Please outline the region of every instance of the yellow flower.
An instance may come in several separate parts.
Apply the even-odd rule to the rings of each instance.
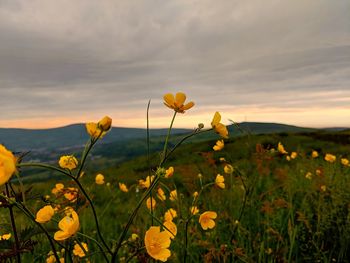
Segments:
[[[317,176],[321,176],[322,175],[322,171],[320,169],[316,169],[316,171],[315,171]]]
[[[297,152],[292,152],[290,156],[291,159],[295,159],[297,156]]]
[[[76,158],[72,155],[64,155],[66,156],[61,156],[59,160],[59,166],[62,168],[72,170],[76,168],[78,164],[78,162]]]
[[[70,187],[64,190],[64,197],[71,202],[75,202],[77,200],[78,194],[78,189],[73,187]]]
[[[134,232],[131,236],[131,240],[133,241],[137,241],[135,240],[139,239],[139,236],[135,233]]]
[[[35,221],[42,224],[42,223],[46,223],[46,222],[50,221],[53,216],[55,212],[51,205],[46,205],[37,212]]]
[[[349,161],[349,160],[345,158],[341,158],[341,161],[342,165],[346,166],[350,166]]]
[[[171,243],[171,240],[169,234],[165,231],[160,231],[160,227],[158,226],[153,226],[147,231],[146,231],[144,243],[148,254],[153,258],[160,261],[165,262],[171,255],[171,251],[168,249]]]
[[[98,126],[102,131],[106,132],[110,130],[111,129],[112,119],[110,117],[106,116],[104,117],[98,122]]]
[[[55,189],[54,187],[51,192],[56,195],[61,192],[64,188],[64,185],[61,183],[59,183],[55,185]]]
[[[156,205],[156,201],[153,197],[151,198],[149,197],[146,202],[147,207],[150,211],[152,206],[152,209],[155,209]]]
[[[306,173],[305,178],[311,180],[312,178],[312,173],[311,172],[307,172],[307,175]]]
[[[215,184],[220,188],[224,189],[225,187],[224,180],[224,176],[223,176],[219,174],[218,174],[215,180]]]
[[[52,251],[51,250],[48,254],[48,257],[46,259],[46,263],[53,263],[57,262],[55,257]],[[60,258],[60,263],[64,263],[65,262],[64,258]],[[63,251],[62,253],[64,253]]]
[[[0,186],[6,183],[16,171],[16,158],[11,151],[7,150],[4,146],[0,144]]]
[[[88,252],[88,248],[86,243],[85,242],[81,242],[81,246],[79,245],[80,244],[75,244],[73,250],[73,254],[76,256],[81,257],[81,258],[86,256],[84,251],[85,250],[87,252]],[[81,247],[82,246],[85,249],[83,250]]]
[[[88,133],[91,137],[95,139],[99,138],[103,138],[104,135],[109,131],[111,127],[112,119],[107,116],[106,116],[97,123],[92,122],[88,123],[86,123],[86,129]]]
[[[313,150],[315,151],[312,151],[312,158],[317,158],[319,156],[317,151]]]
[[[229,164],[227,164],[226,166],[225,164],[224,171],[226,174],[232,174],[234,170],[233,166]]]
[[[97,174],[95,178],[95,183],[99,185],[101,185],[105,183],[104,178],[105,177],[101,174]]]
[[[213,146],[213,150],[215,151],[219,151],[223,149],[224,147],[224,142],[223,140],[219,140],[215,143],[217,144]]]
[[[166,221],[162,224],[164,225],[166,229],[165,228],[166,233],[170,236],[171,239],[174,239],[177,234],[177,228],[176,224],[172,221]]]
[[[221,118],[221,116],[219,112],[216,112],[214,115],[213,119],[211,123],[211,125],[215,131],[217,133],[224,138],[228,138],[228,131],[225,125],[221,123],[220,124]]]
[[[282,154],[288,154],[288,153],[285,149],[281,142],[279,142],[278,145],[278,152]]]
[[[119,183],[119,187],[122,192],[128,192],[129,191],[127,187],[124,183]]]
[[[331,163],[335,162],[336,158],[336,156],[331,154],[327,153],[324,158],[325,160],[326,161]]]
[[[178,200],[177,199],[177,190],[174,190],[170,192],[170,197],[168,198],[172,201]]]
[[[156,176],[151,175],[153,176],[147,176],[145,180],[139,180],[139,185],[141,189],[146,188],[146,189],[150,187],[151,182],[153,182],[153,181],[155,177]]]
[[[174,172],[174,167],[170,166],[172,167],[169,167],[166,171],[166,173],[164,177],[167,178],[169,178],[173,176]]]
[[[172,221],[173,219],[177,217],[177,213],[175,209],[171,208],[167,210],[164,215],[164,220],[167,221]]]
[[[291,159],[291,157],[287,155],[286,158],[287,161],[290,161]]]
[[[80,225],[79,220],[78,214],[73,210],[70,215],[67,215],[59,222],[58,227],[61,229],[54,234],[54,239],[58,241],[61,241],[69,238],[73,235],[78,231]]]
[[[0,235],[0,241],[3,240],[9,240],[11,237],[11,233],[6,234]]]
[[[193,194],[193,198],[196,199],[198,196],[199,194],[196,190]]]
[[[217,215],[217,213],[213,211],[207,211],[203,213],[202,213],[199,218],[199,223],[200,223],[203,230],[211,229],[215,227],[215,223],[214,219],[216,219]]]
[[[197,206],[191,206],[190,209],[191,214],[194,215],[198,214],[199,212],[199,210]]]
[[[186,96],[184,93],[180,92],[179,92],[175,94],[175,98],[173,94],[169,93],[164,95],[164,104],[168,107],[175,110],[175,111],[179,113],[184,113],[186,109],[187,110],[193,107],[194,106],[194,102],[192,102],[192,101],[184,105],[185,99],[186,101]]]
[[[328,189],[327,188],[326,185],[321,185],[320,188],[321,191],[324,192]]]
[[[159,187],[157,190],[157,196],[161,201],[165,201],[166,200],[166,196],[163,190],[161,190],[163,189]]]

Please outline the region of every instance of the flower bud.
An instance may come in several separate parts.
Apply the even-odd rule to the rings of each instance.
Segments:
[[[103,131],[107,131],[110,130],[112,122],[112,119],[110,117],[106,116],[105,117],[101,119],[98,123],[98,127]]]

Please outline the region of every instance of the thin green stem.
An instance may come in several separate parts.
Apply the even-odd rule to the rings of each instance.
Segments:
[[[161,163],[164,163],[165,160],[167,155],[167,151],[168,143],[170,136],[170,135],[174,122],[177,112],[175,111],[174,110],[174,114],[171,121],[165,141],[162,155],[162,159]]]
[[[17,258],[17,262],[20,263],[21,261],[20,250],[20,246],[19,242],[18,235],[15,222],[14,217],[12,206],[10,203],[8,207],[9,209],[11,222],[12,228],[14,234],[15,240],[15,253]],[[5,185],[5,189],[7,197],[10,198],[10,194],[7,182]]]

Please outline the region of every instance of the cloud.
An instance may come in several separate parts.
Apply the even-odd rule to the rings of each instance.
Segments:
[[[255,0],[251,1],[223,0],[215,2],[207,0],[187,0],[165,1],[160,0],[126,1],[84,1],[2,0],[0,4],[0,34],[2,38],[0,49],[0,105],[5,117],[0,124],[5,125],[4,121],[40,118],[63,118],[76,116],[87,117],[89,111],[97,115],[107,111],[122,119],[129,114],[133,115],[142,113],[148,100],[152,97],[156,116],[165,116],[158,110],[162,107],[161,96],[166,92],[185,91],[189,97],[196,101],[197,113],[217,107],[221,109],[271,109],[282,112],[284,108],[308,110],[315,107],[333,109],[345,108],[349,104],[350,42],[350,2],[346,0],[292,1],[269,0],[265,1]]]

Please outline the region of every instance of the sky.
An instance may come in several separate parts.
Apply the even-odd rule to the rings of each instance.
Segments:
[[[172,116],[172,111],[164,106],[162,96],[167,93],[185,92],[188,101],[195,101],[194,107],[176,119],[175,127],[195,128],[198,123],[208,124],[216,110],[220,112],[224,123],[248,121],[275,122],[311,127],[350,127],[350,0],[344,0],[118,0],[29,0],[0,0],[0,127],[47,128],[98,120],[106,115],[113,117],[113,126],[134,127],[145,127],[147,102],[151,99],[150,114],[150,126],[156,128],[168,126]]]

